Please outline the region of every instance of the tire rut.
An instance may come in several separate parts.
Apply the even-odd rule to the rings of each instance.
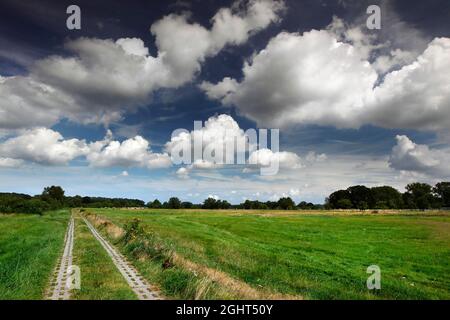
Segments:
[[[127,260],[124,256],[119,253],[108,241],[104,239],[86,218],[82,216],[82,218],[94,236],[100,243],[107,252],[110,257],[117,268],[131,288],[140,300],[161,300],[162,298],[157,291],[151,289],[151,287],[146,281],[138,272]]]
[[[65,237],[65,242],[63,254],[60,258],[56,267],[50,284],[50,288],[47,294],[47,299],[52,300],[70,300],[70,289],[67,282],[69,275],[69,269],[72,265],[72,261],[73,257],[72,254],[74,242],[74,220],[71,216]]]

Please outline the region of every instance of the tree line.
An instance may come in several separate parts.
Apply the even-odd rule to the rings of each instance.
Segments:
[[[93,208],[116,207],[114,208],[135,207],[145,207],[145,202],[137,199],[115,198],[93,197],[71,196],[65,196],[65,191],[59,186],[51,186],[45,188],[41,194],[32,196],[26,194],[12,193],[0,193],[0,213],[19,213],[42,214],[46,211],[67,208],[88,207]]]
[[[355,209],[359,210],[376,209],[429,209],[450,208],[450,182],[439,182],[434,186],[424,183],[411,183],[406,186],[404,194],[389,186],[382,186],[369,188],[361,185],[352,186],[344,190],[335,191],[326,198],[325,204],[315,204],[303,201],[296,204],[290,197],[284,197],[276,201],[269,201],[263,202],[256,200],[247,200],[237,205],[232,205],[226,200],[207,198],[200,204],[195,204],[191,202],[183,201],[176,197],[172,197],[167,201],[161,203],[158,199],[146,203],[138,199],[71,196],[65,196],[65,191],[59,186],[46,187],[40,195],[33,196],[16,193],[0,193],[0,213],[24,213],[41,214],[46,211],[64,208],[81,208],[85,207],[96,208],[119,208],[140,207],[171,209],[234,209],[257,210],[312,210],[335,209]]]
[[[146,206],[149,208],[178,209],[254,209],[261,210],[265,209],[282,210],[292,210],[300,208],[307,209],[319,209],[324,207],[321,205],[315,205],[311,203],[302,202],[297,205],[295,203],[292,199],[288,197],[282,198],[277,201],[269,201],[265,202],[248,200],[238,205],[232,205],[226,200],[222,200],[211,198],[206,198],[202,204],[195,204],[191,202],[182,202],[178,197],[173,197],[162,204],[158,199],[148,202]]]
[[[403,194],[391,186],[382,186],[369,188],[361,185],[352,186],[344,190],[339,190],[334,192],[326,198],[325,204],[315,204],[308,202],[302,201],[297,204],[289,197],[280,198],[278,201],[266,201],[266,202],[247,200],[238,205],[231,205],[227,200],[218,200],[211,198],[206,199],[202,204],[194,204],[190,202],[181,202],[178,198],[174,197],[170,198],[169,201],[162,203],[158,200],[150,201],[146,206],[150,208],[183,209],[246,209],[263,210],[267,209],[276,210],[307,210],[340,209],[355,209],[359,210],[376,209],[431,209],[450,208],[450,182],[439,182],[434,187],[425,183],[411,183],[406,186],[406,190]]]
[[[325,208],[330,209],[357,209],[361,210],[372,209],[429,209],[450,208],[450,182],[439,182],[434,187],[425,183],[411,183],[406,186],[406,191],[402,193],[392,187],[388,186],[374,187],[370,188],[360,185],[350,187],[344,190],[339,190],[334,192],[326,199]]]

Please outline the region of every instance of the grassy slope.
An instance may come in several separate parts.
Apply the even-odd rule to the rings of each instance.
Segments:
[[[135,295],[113,263],[113,262],[105,250],[93,235],[83,221],[79,217],[75,217],[75,239],[73,255],[74,257],[74,264],[80,267],[81,275],[81,290],[75,290],[73,293],[73,299],[82,300],[125,300],[138,299]]]
[[[396,216],[325,216],[285,215],[232,214],[223,212],[144,211],[94,210],[100,214],[106,215],[120,225],[135,216],[143,220],[147,231],[155,232],[175,245],[176,250],[188,259],[226,272],[256,287],[261,286],[277,292],[296,294],[315,299],[369,299],[376,298],[399,299],[450,299],[450,217]],[[382,291],[370,292],[366,289],[367,267],[373,264],[379,265],[382,272]]]
[[[0,215],[0,299],[42,299],[58,257],[62,249],[69,216],[68,211],[62,210],[56,212],[48,213],[42,216],[32,215]]]

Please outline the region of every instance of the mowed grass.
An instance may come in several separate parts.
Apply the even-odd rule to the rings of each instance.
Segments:
[[[317,215],[271,213],[266,211],[252,212],[149,210],[139,211],[123,210],[93,209],[90,211],[104,216],[121,226],[134,218],[140,218],[146,232],[156,234],[174,247],[177,253],[196,263],[220,270],[254,287],[279,293],[302,296],[308,299],[450,299],[450,216],[431,216],[413,214],[405,215],[329,215],[325,212]],[[381,269],[381,290],[369,291],[366,286],[368,275],[365,270],[371,265],[378,265]]]
[[[74,264],[80,267],[81,277],[81,286],[80,290],[72,290],[72,299],[79,300],[132,300],[137,298],[129,286],[115,266],[112,260],[96,238],[92,234],[81,218],[75,214],[75,239],[73,252]]]
[[[54,212],[47,213],[42,216],[21,214],[13,215],[0,215],[0,300],[35,299],[42,299],[52,274],[58,258],[61,253],[64,241],[64,237],[70,215],[68,210],[62,210]]]

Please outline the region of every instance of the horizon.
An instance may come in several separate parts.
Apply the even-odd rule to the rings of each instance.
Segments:
[[[355,185],[392,186],[401,192],[408,183],[419,182],[431,184],[450,180],[450,89],[450,27],[447,14],[449,2],[434,0],[425,7],[409,1],[304,1],[280,0],[164,2],[131,1],[125,6],[104,1],[77,1],[81,19],[78,27],[67,11],[70,1],[29,3],[6,0],[0,3],[0,115],[0,191],[38,195],[47,185],[60,185],[71,195],[166,201],[171,196],[196,204],[209,197],[225,199],[236,205],[248,199],[266,202],[284,197],[319,204],[332,192]],[[220,151],[232,135],[246,140],[248,129],[279,130],[279,150],[258,145],[243,152],[246,162],[239,162],[239,151],[232,154],[235,164],[224,164],[195,156],[188,163],[175,163],[173,153],[200,134],[205,138],[202,151],[212,147]],[[373,24],[374,13],[368,9],[371,4],[380,7],[380,24]],[[261,174],[262,170],[275,161],[279,166],[274,175]],[[172,135],[176,129],[184,129],[186,135]],[[202,129],[194,126],[195,121],[202,121]]]
[[[392,203],[383,208],[379,207],[375,200],[373,200],[373,205],[363,209],[359,208],[353,204],[353,208],[338,208],[328,202],[329,198],[342,191],[347,191],[353,188],[361,187],[366,188],[372,192],[370,197],[374,197],[373,189],[380,188],[389,188],[393,189],[403,198],[407,195],[411,196],[415,199],[409,204],[415,207],[408,207],[407,202],[401,204],[402,208],[396,206],[396,210],[402,209],[407,210],[418,209],[422,210],[427,209],[435,210],[436,209],[447,209],[447,200],[446,190],[450,184],[450,182],[445,181],[441,181],[434,186],[419,182],[415,182],[407,185],[404,192],[400,191],[393,187],[385,185],[381,186],[375,186],[368,188],[363,185],[350,186],[347,188],[333,191],[322,203],[314,203],[303,200],[295,201],[290,196],[286,195],[279,198],[265,201],[261,201],[256,199],[244,199],[239,203],[234,203],[224,199],[209,195],[204,199],[199,202],[192,202],[184,200],[174,196],[170,196],[165,199],[156,198],[145,200],[139,198],[117,197],[107,197],[88,195],[66,195],[63,187],[54,185],[45,187],[42,192],[34,195],[21,193],[7,192],[0,192],[3,195],[14,194],[25,195],[34,198],[38,198],[42,196],[48,188],[61,188],[66,198],[85,197],[93,199],[97,198],[109,200],[115,200],[119,199],[130,200],[135,200],[143,202],[143,207],[149,207],[154,209],[160,207],[152,207],[151,204],[158,201],[160,205],[165,205],[172,199],[177,199],[181,204],[186,203],[196,206],[202,206],[207,200],[211,199],[217,202],[227,202],[233,207],[240,206],[249,201],[254,203],[258,202],[260,203],[279,202],[284,199],[291,199],[296,209],[300,209],[305,210],[305,208],[300,208],[302,204],[312,205],[316,208],[310,208],[306,210],[330,209],[359,210],[384,209],[391,210],[394,208],[388,208]],[[423,208],[417,207],[417,201],[421,192],[425,192],[426,196],[431,198]],[[377,195],[385,201],[392,198],[392,194],[383,192],[383,195]],[[427,186],[430,189],[427,191],[422,189],[423,185]],[[190,209],[188,206],[182,209]],[[440,184],[442,189],[437,188]],[[159,209],[168,209],[162,207]],[[435,205],[432,201],[436,201]],[[407,200],[403,199],[402,202]],[[327,205],[331,206],[327,208]]]

